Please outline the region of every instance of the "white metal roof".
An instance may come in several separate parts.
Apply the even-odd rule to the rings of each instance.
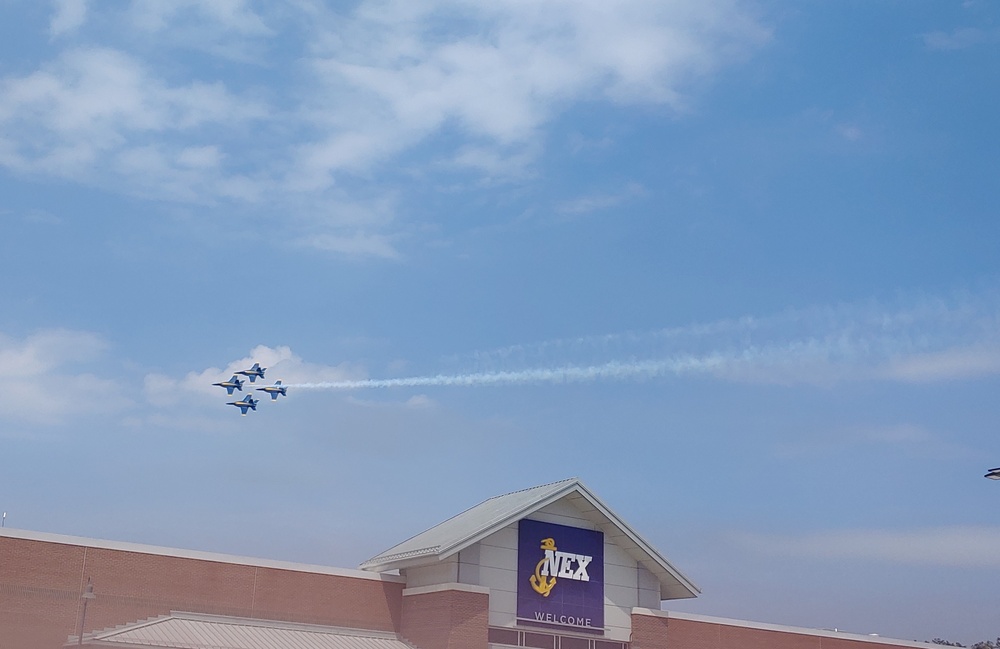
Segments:
[[[98,647],[115,647],[121,649],[337,649],[413,649],[413,647],[400,639],[395,634],[372,631],[190,613],[172,612],[171,614],[99,632],[84,635],[83,646]],[[74,636],[66,646],[75,645],[77,640]]]
[[[698,587],[675,568],[656,550],[635,532],[576,478],[572,478],[491,498],[393,547],[361,564],[360,569],[380,572],[435,563],[449,557],[508,525],[528,516],[554,502],[565,499],[572,503],[581,513],[604,531],[607,539],[619,546],[656,576],[660,582],[662,599],[671,599],[696,597],[699,592]]]

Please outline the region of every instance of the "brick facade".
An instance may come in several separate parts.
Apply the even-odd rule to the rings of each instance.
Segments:
[[[640,628],[649,629],[647,620],[664,619],[667,643],[660,645],[652,644],[648,647],[635,640],[632,649],[706,649],[910,649],[916,645],[929,646],[924,643],[908,643],[873,637],[869,639],[863,636],[846,637],[837,637],[837,632],[787,628],[782,628],[772,625],[746,623],[733,620],[722,623],[673,617],[665,613],[663,618],[643,615],[633,615],[633,623],[640,621]]]
[[[290,569],[279,569],[260,566],[0,536],[0,649],[54,649],[62,646],[70,635],[76,635],[81,615],[82,595],[88,576],[92,581],[97,597],[87,603],[85,632],[165,614],[175,610],[368,629],[393,632],[399,629],[403,584],[376,579],[356,578]]]
[[[667,649],[669,618],[665,615],[647,615],[633,614],[631,618],[632,626],[631,649]],[[676,647],[685,645],[672,645]]]
[[[630,642],[558,635],[533,628],[489,627],[489,590],[480,586],[451,583],[407,589],[402,578],[328,568],[38,534],[9,531],[0,534],[0,649],[58,649],[78,630],[86,581],[91,578],[97,598],[87,602],[85,631],[94,631],[179,611],[384,631],[399,634],[418,649],[488,649],[491,641],[497,646],[541,647],[558,649],[911,649],[922,644],[861,636],[644,609],[632,609]]]
[[[402,595],[402,622],[399,633],[407,640],[421,649],[487,649],[489,596],[486,592],[442,588],[438,589],[414,589]]]

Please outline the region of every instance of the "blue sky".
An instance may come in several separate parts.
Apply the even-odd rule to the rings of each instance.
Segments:
[[[698,613],[924,640],[937,636],[967,642],[996,637],[995,582],[1000,576],[1000,489],[981,474],[1000,463],[1000,223],[999,14],[995,2],[752,2],[739,0],[479,2],[452,0],[264,3],[238,0],[98,3],[0,0],[0,449],[0,503],[13,527],[349,567],[488,496],[577,475],[702,588],[702,598],[668,606]],[[212,383],[255,361],[297,389],[242,419]]]

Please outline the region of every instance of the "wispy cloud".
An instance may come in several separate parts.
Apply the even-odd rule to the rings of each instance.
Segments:
[[[287,238],[336,254],[392,259],[399,256],[393,243],[401,226],[372,209],[369,220],[351,221],[339,215],[310,217],[308,208],[328,206],[335,191],[337,202],[359,204],[394,189],[383,173],[401,156],[420,150],[406,165],[479,182],[518,182],[533,176],[532,164],[544,151],[543,129],[575,102],[595,100],[620,105],[657,104],[678,112],[686,110],[686,93],[718,69],[765,44],[770,34],[742,0],[625,0],[612,7],[593,0],[534,4],[508,0],[486,4],[464,0],[366,0],[347,10],[308,0],[269,10],[243,0],[210,2],[151,0],[120,5],[64,0],[55,3],[50,28],[53,37],[73,33],[73,39],[53,39],[54,54],[31,72],[0,77],[0,165],[27,174],[49,175],[163,201],[239,207],[248,220],[272,211],[278,201],[303,206]],[[221,83],[217,65],[202,65],[198,56],[162,56],[179,48],[204,53],[242,72]],[[596,196],[565,209],[596,209],[602,198]],[[107,26],[140,37],[108,38]]]
[[[883,562],[973,568],[1000,568],[1000,527],[974,526],[956,526],[908,530],[828,530],[814,534],[795,536],[769,535],[742,535],[737,537],[740,544],[754,551],[767,555],[809,557],[825,559],[857,559]]]
[[[356,257],[375,257],[385,259],[398,259],[400,255],[387,236],[376,234],[367,234],[359,232],[352,235],[316,234],[298,239],[295,243],[303,246],[331,252],[335,252],[345,256]]]
[[[231,31],[245,35],[268,35],[272,33],[260,15],[253,10],[245,0],[214,0],[210,3],[199,0],[136,0],[130,4],[128,12],[129,19],[134,26],[150,32],[158,32],[172,28],[186,19],[203,23],[207,22],[216,30]]]
[[[849,141],[855,142],[861,140],[865,134],[860,127],[854,124],[845,123],[843,124],[837,124],[836,129],[841,137]]]
[[[55,12],[50,23],[50,36],[55,37],[60,36],[78,29],[85,23],[87,14],[87,0],[56,0],[55,5]]]
[[[826,430],[810,430],[808,436],[798,436],[793,440],[780,443],[776,446],[776,453],[781,457],[798,459],[828,456],[832,453],[851,452],[867,449],[889,448],[894,453],[903,453],[909,456],[917,456],[941,458],[946,457],[970,457],[970,450],[925,427],[909,423],[842,427]]]
[[[305,150],[300,160],[305,176],[316,176],[380,160],[431,134],[449,122],[486,146],[505,147],[528,140],[565,105],[577,99],[599,97],[618,103],[659,103],[681,109],[687,81],[709,74],[720,65],[767,40],[769,34],[736,1],[664,3],[647,0],[627,0],[612,7],[600,2],[550,2],[542,5],[508,1],[485,4],[460,0],[426,0],[419,2],[374,0],[362,3],[349,20],[333,16],[313,64],[317,76],[328,92],[312,98],[329,134],[321,148]]]
[[[3,369],[0,379],[0,419],[45,424],[63,423],[71,417],[118,412],[128,407],[130,402],[122,393],[121,386],[116,380],[96,376],[89,368],[89,364],[100,360],[108,348],[107,343],[93,333],[57,329],[41,331],[21,340],[0,336],[0,365]]]
[[[607,209],[642,195],[645,191],[639,183],[629,183],[621,191],[609,193],[595,193],[562,202],[555,207],[558,212],[569,215],[578,215]]]
[[[984,43],[996,40],[998,33],[990,32],[977,28],[957,28],[951,31],[936,31],[923,34],[922,38],[926,47],[932,50],[945,51],[966,49]]]
[[[220,180],[218,173],[205,183],[205,151],[217,150],[200,129],[210,124],[230,126],[263,117],[267,111],[255,102],[233,96],[219,84],[196,81],[182,85],[168,85],[156,78],[141,62],[121,51],[105,48],[82,48],[71,50],[45,68],[24,77],[9,77],[0,81],[0,122],[6,132],[0,138],[0,163],[16,170],[49,174],[101,183],[101,175],[127,176],[148,192],[165,180],[172,191],[178,184],[170,181],[186,174],[188,190],[179,197],[184,200],[213,198],[212,180]],[[192,171],[193,151],[202,150],[201,168]],[[168,132],[178,139],[163,139]],[[136,184],[127,184],[133,192]]]
[[[961,347],[915,354],[892,359],[879,372],[881,376],[895,380],[910,382],[928,382],[942,380],[972,378],[1000,373],[1000,348],[991,343],[967,347]]]

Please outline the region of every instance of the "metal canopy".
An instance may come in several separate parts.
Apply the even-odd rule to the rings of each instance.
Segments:
[[[126,649],[375,649],[415,649],[393,633],[253,619],[179,612],[107,630],[84,635],[82,646]],[[66,646],[77,646],[77,640],[74,636]]]

